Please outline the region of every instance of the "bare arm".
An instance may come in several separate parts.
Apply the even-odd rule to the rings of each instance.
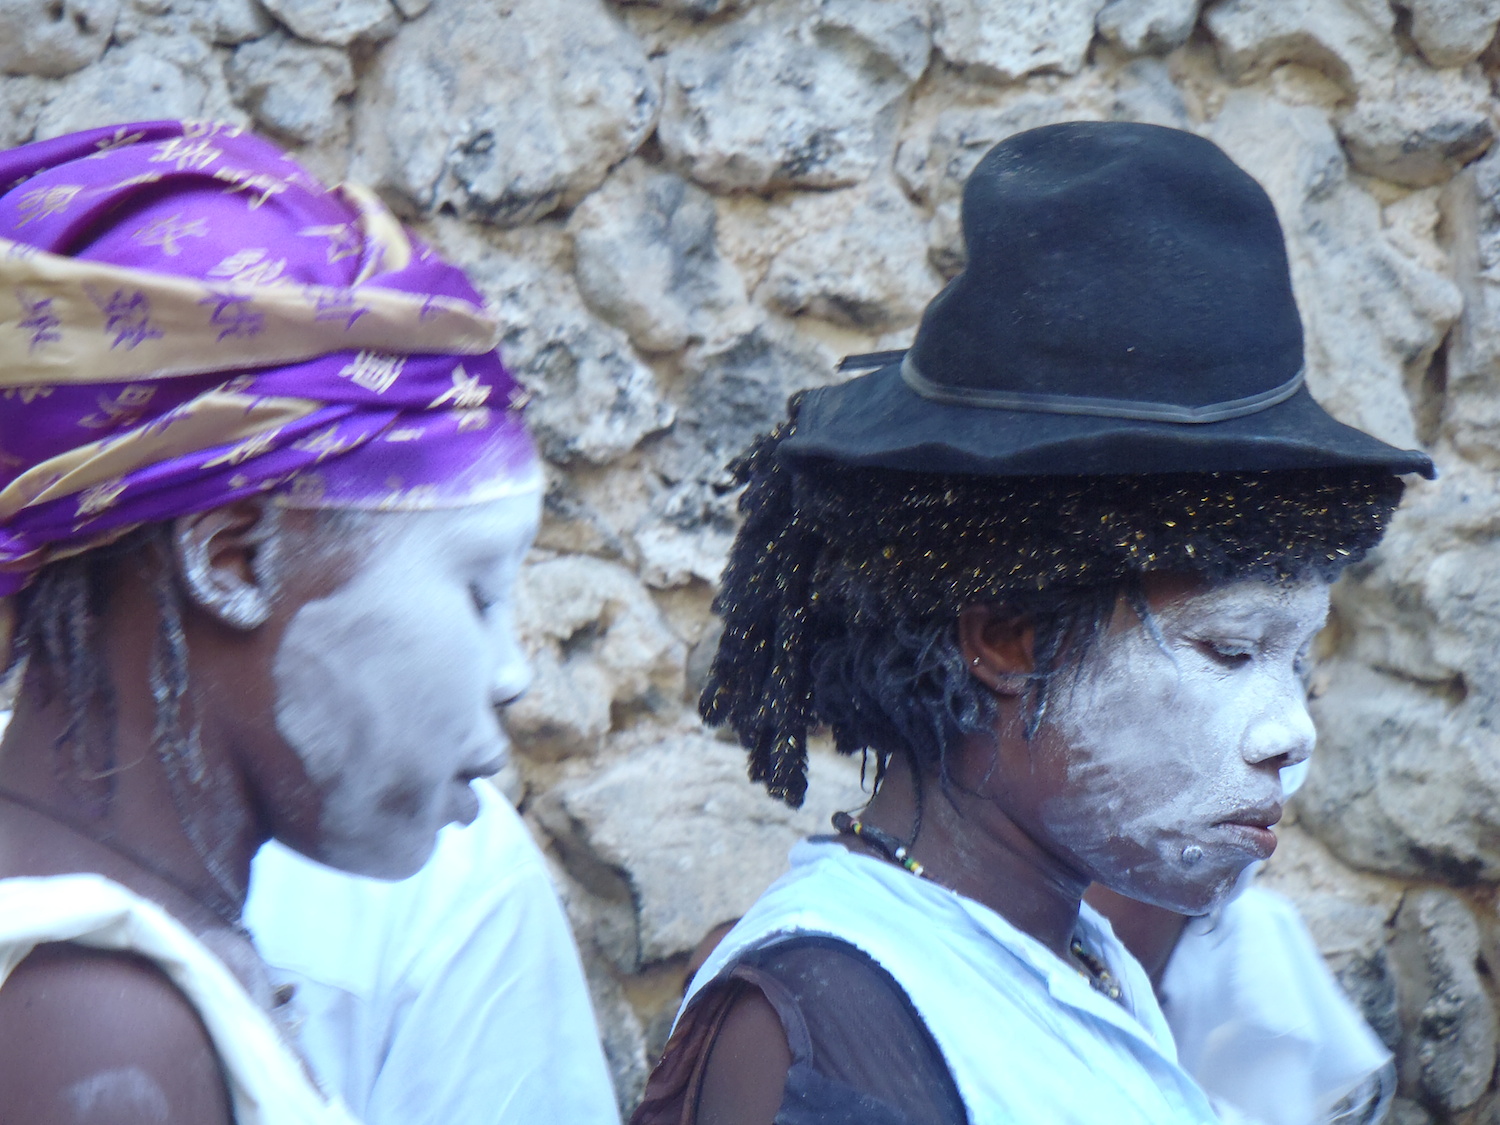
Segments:
[[[0,1102],[8,1125],[232,1125],[230,1100],[217,1055],[197,1012],[163,972],[136,955],[96,951],[72,945],[42,945],[19,965],[0,990]]]
[[[697,1125],[771,1125],[782,1103],[787,1076],[793,1060],[777,1011],[758,989],[746,988],[730,1009],[710,1047],[695,1119]]]

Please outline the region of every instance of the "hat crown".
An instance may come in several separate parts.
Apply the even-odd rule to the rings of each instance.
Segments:
[[[907,365],[919,392],[992,395],[1076,399],[1209,411],[1217,404],[1255,401],[1293,390],[1303,363],[1303,340],[1280,226],[1266,192],[1211,142],[1181,130],[1131,123],[1073,122],[1028,130],[1000,143],[981,160],[965,187],[961,214],[969,264],[927,308]]]

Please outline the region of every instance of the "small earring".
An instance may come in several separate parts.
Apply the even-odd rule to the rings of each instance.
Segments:
[[[978,667],[981,663],[981,657],[976,656],[971,659],[971,666]]]

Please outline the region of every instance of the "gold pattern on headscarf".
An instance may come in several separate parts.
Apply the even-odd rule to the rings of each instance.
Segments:
[[[99,410],[80,419],[77,425],[91,429],[116,428],[130,425],[138,421],[155,394],[156,388],[142,384],[130,384],[121,389],[114,397],[104,393],[96,398]]]
[[[173,163],[178,172],[187,170],[202,171],[222,156],[222,150],[213,146],[206,140],[194,140],[186,135],[162,141],[154,146],[154,152],[147,158],[150,163]]]
[[[205,238],[209,232],[207,220],[202,217],[184,220],[180,212],[169,216],[158,218],[133,233],[132,239],[142,245],[159,247],[166,256],[178,256],[181,252],[180,240],[187,238]]]
[[[16,229],[23,228],[33,222],[64,212],[72,202],[84,189],[82,185],[57,185],[52,187],[40,188],[21,194],[17,202],[17,210],[21,217]]]
[[[361,351],[337,373],[339,377],[347,378],[356,385],[378,394],[384,394],[395,384],[405,364],[405,357],[366,351]]]
[[[449,403],[457,410],[472,410],[486,406],[493,388],[481,384],[478,376],[470,376],[462,364],[458,364],[451,373],[452,387],[433,399],[428,409],[436,409]]]

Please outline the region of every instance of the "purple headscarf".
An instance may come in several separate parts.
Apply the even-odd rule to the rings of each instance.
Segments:
[[[231,126],[163,121],[92,130],[0,153],[0,599],[15,593],[47,562],[110,541],[132,528],[263,492],[296,507],[403,509],[458,506],[538,486],[539,466],[519,414],[520,390],[494,351],[496,327],[467,278],[408,234],[373,195],[353,186],[329,189],[272,145]]]

